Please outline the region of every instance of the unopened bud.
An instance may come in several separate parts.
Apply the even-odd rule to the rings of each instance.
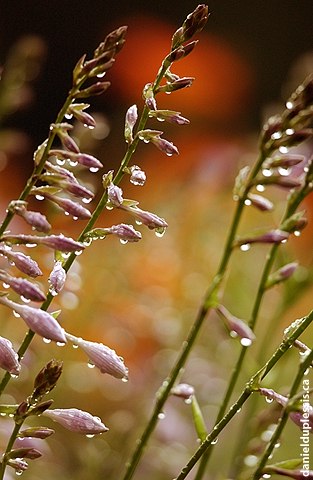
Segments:
[[[46,236],[39,236],[19,234],[13,235],[9,234],[5,234],[0,238],[6,242],[15,244],[44,245],[50,248],[64,252],[72,252],[79,251],[84,249],[84,245],[80,243],[75,241],[69,237],[65,237],[63,234]]]
[[[42,456],[41,452],[34,448],[30,447],[25,447],[23,448],[19,448],[11,450],[7,455],[10,459],[23,459],[25,458],[33,460],[41,457]]]
[[[135,125],[138,118],[138,114],[137,107],[136,105],[132,105],[132,106],[128,108],[125,119],[125,125],[124,134],[126,142],[130,144],[133,140],[133,129]]]
[[[263,196],[251,193],[249,193],[246,201],[246,205],[248,201],[249,202],[255,207],[262,211],[271,211],[273,208],[273,203],[269,200]]]
[[[121,188],[116,185],[112,183],[107,187],[108,197],[108,199],[112,206],[119,207],[123,202],[123,192]]]
[[[53,268],[52,272],[50,274],[49,278],[49,282],[51,286],[51,291],[52,289],[53,293],[57,294],[63,289],[66,279],[66,272],[63,267],[61,262],[60,261],[56,261]]]
[[[223,321],[230,334],[235,337],[239,337],[242,345],[245,346],[250,346],[255,339],[255,335],[251,329],[247,324],[247,323],[231,314],[223,305],[219,305],[216,309],[217,312]]]
[[[282,223],[281,227],[284,231],[291,232],[289,233],[300,231],[305,228],[307,224],[307,220],[304,216],[305,212],[303,210],[292,215],[288,218]]]
[[[120,240],[130,242],[135,242],[139,241],[142,237],[141,233],[135,230],[133,226],[132,225],[122,224],[117,224],[119,225],[114,225],[108,229],[107,229],[109,233],[116,235]]]
[[[45,193],[44,195],[47,199],[56,204],[63,210],[68,214],[73,216],[74,218],[82,220],[88,220],[91,216],[91,212],[77,202],[71,200],[67,198],[58,197],[58,196]],[[71,185],[75,188],[74,184]]]
[[[137,218],[139,222],[140,222],[146,226],[150,229],[158,229],[162,228],[163,229],[167,228],[168,225],[166,221],[162,218],[157,216],[157,215],[147,211],[145,211],[141,209],[136,206],[133,206],[121,205],[120,209],[121,208],[129,212],[135,217]]]
[[[181,78],[174,80],[170,82],[166,83],[166,85],[162,85],[157,88],[156,92],[161,92],[170,93],[177,90],[190,87],[195,79],[194,77],[181,77]]]
[[[154,117],[158,119],[160,121],[166,121],[173,124],[182,125],[189,124],[190,122],[187,118],[183,117],[180,112],[169,110],[154,110],[156,111],[151,111],[149,114],[150,117]]]
[[[131,176],[130,177],[130,181],[133,185],[137,185],[142,186],[145,184],[146,180],[146,175],[144,171],[142,171],[140,167],[136,165],[134,165],[128,169],[129,172]]]
[[[72,139],[68,133],[68,130],[72,130],[73,126],[67,123],[61,123],[57,124],[51,124],[51,130],[53,130],[58,136],[64,148],[69,151],[75,153],[79,153],[80,151],[78,146],[74,140]]]
[[[49,151],[49,153],[51,156],[53,155],[61,159],[69,159],[82,165],[88,168],[97,169],[104,167],[98,159],[91,155],[83,153],[77,153],[70,152],[63,150],[54,149]]]
[[[9,205],[8,209],[16,214],[20,216],[30,225],[36,230],[42,232],[47,233],[50,231],[51,227],[50,223],[48,222],[46,216],[40,213],[41,212],[36,212],[27,210],[27,202],[21,201],[12,201]]]
[[[75,93],[75,97],[78,98],[86,98],[94,96],[103,94],[110,86],[110,82],[97,82],[83,90],[79,90]]]
[[[32,259],[24,254],[20,252],[16,252],[6,247],[0,247],[0,255],[7,257],[11,264],[13,264],[23,273],[31,277],[41,276],[42,272],[39,268],[37,262]]]
[[[17,293],[27,299],[34,301],[40,302],[45,301],[46,297],[42,291],[40,290],[38,286],[32,283],[25,279],[13,277],[4,271],[0,269],[0,280],[8,285]]]
[[[34,438],[43,439],[47,438],[53,434],[55,430],[45,427],[31,427],[20,431],[20,432],[18,436],[20,438]]]
[[[3,337],[0,337],[0,367],[7,371],[11,374],[16,376],[19,375],[21,367],[19,361],[18,355],[13,348],[11,341]]]
[[[157,106],[155,98],[153,89],[153,85],[151,83],[147,83],[149,84],[146,84],[143,90],[143,97],[147,106],[150,110],[156,110],[157,108]]]
[[[54,317],[47,312],[43,310],[31,307],[27,305],[22,305],[17,303],[10,300],[4,296],[0,296],[0,303],[8,307],[13,310],[19,315],[21,316],[29,328],[34,332],[45,338],[55,341],[55,342],[66,343],[66,338],[64,332],[64,330],[55,319]]]
[[[185,400],[190,400],[194,394],[194,387],[188,384],[182,383],[181,383],[172,388],[171,393],[171,394],[181,398]]]
[[[273,244],[277,244],[282,242],[288,239],[289,235],[289,232],[284,231],[277,229],[265,233],[262,235],[254,237],[249,237],[237,240],[235,243],[235,246],[249,245],[255,243]]]
[[[87,412],[73,408],[67,409],[50,409],[45,411],[43,415],[53,420],[61,425],[65,428],[73,432],[81,434],[90,435],[99,434],[108,431],[108,428],[103,424],[99,418],[94,416]]]
[[[266,283],[266,288],[270,288],[275,285],[287,280],[289,278],[290,278],[298,267],[298,263],[297,262],[293,262],[288,264],[287,264],[282,267],[278,270],[270,275]]]
[[[47,394],[55,387],[57,382],[61,375],[62,371],[62,366],[63,366],[62,362],[56,360],[52,360],[46,364],[40,371],[37,375],[34,382],[34,389],[31,398],[36,401],[40,400],[43,396]]]
[[[84,125],[93,128],[96,126],[96,122],[94,118],[91,115],[84,111],[85,109],[89,107],[89,104],[82,103],[78,104],[74,103],[69,106],[67,113],[67,115],[72,115],[79,121]]]
[[[191,53],[196,45],[197,45],[198,41],[194,41],[185,45],[181,45],[175,49],[171,51],[171,53],[165,58],[165,62],[172,63],[181,59],[184,58]]]

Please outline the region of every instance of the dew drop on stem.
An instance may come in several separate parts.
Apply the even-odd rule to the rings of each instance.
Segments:
[[[243,244],[240,246],[240,250],[246,252],[244,251],[248,251],[251,247],[251,245],[249,244]]]
[[[215,439],[211,441],[211,445],[213,445],[217,444],[218,440],[218,438],[215,438]]]
[[[252,340],[248,338],[242,338],[240,341],[241,345],[247,347],[251,346],[252,342]]]
[[[39,201],[43,201],[44,200],[44,196],[38,194],[34,196],[36,197],[35,198]]]
[[[88,197],[90,198],[82,198],[82,202],[86,204],[88,204],[92,201],[92,197]]]
[[[162,420],[166,417],[165,416],[164,412],[160,412],[158,415],[158,419],[161,420]]]
[[[160,228],[156,228],[155,231],[155,235],[160,238],[161,236],[162,238],[165,233],[166,229],[167,228],[162,227]]]
[[[96,435],[92,434],[86,434],[86,438],[89,438],[90,439],[94,437]]]

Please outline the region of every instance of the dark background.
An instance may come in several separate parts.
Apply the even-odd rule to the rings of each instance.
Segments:
[[[176,28],[181,24],[187,13],[196,8],[197,2],[185,1],[174,2],[167,0],[150,1],[144,2],[136,0],[92,0],[87,2],[79,0],[0,0],[0,62],[3,63],[9,49],[15,41],[25,34],[35,34],[43,38],[47,46],[47,53],[43,70],[36,84],[36,100],[29,109],[11,119],[7,119],[7,123],[13,122],[24,129],[38,141],[45,137],[47,124],[51,122],[69,87],[71,79],[71,69],[83,52],[90,54],[107,32],[127,22],[127,18],[142,14],[151,15],[170,23]],[[281,98],[281,88],[290,72],[291,67],[303,54],[312,51],[313,33],[312,27],[313,17],[313,0],[210,0],[209,6],[212,13],[205,31],[221,38],[242,55],[252,68],[255,76],[253,103],[248,110],[248,121],[252,127],[256,127],[260,120],[260,107]],[[108,112],[118,107],[119,99],[109,95],[101,103]],[[147,42],[150,36],[147,29]],[[142,29],[146,29],[143,22]]]

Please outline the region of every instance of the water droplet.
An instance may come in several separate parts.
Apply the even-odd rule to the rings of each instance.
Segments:
[[[2,286],[3,284],[3,288],[7,289],[10,288],[10,285],[4,282],[3,282]]]
[[[307,376],[309,374],[310,370],[309,368],[305,370],[304,375]]]
[[[158,227],[160,228],[156,228],[155,231],[155,235],[160,238],[163,237],[164,233],[165,235],[166,228],[164,227]]]
[[[173,153],[170,152],[166,152],[166,155],[169,157],[173,156]]]
[[[288,153],[289,149],[287,147],[283,146],[279,147],[280,154],[281,153],[285,154]]]
[[[121,380],[122,382],[127,383],[128,381],[128,377],[123,377]]]
[[[83,245],[88,247],[89,246],[90,246],[93,240],[91,237],[87,237],[83,242]]]
[[[78,256],[82,254],[83,250],[78,250],[74,252],[76,256]]]
[[[286,106],[286,108],[290,110],[291,109],[294,107],[293,102],[289,101],[287,101]]]
[[[92,173],[95,173],[99,171],[99,168],[97,167],[90,167],[89,171]]]
[[[78,349],[79,345],[78,347],[78,344],[73,344],[72,347],[74,349]]]
[[[95,364],[91,363],[93,362],[88,362],[87,364],[88,368],[92,369],[95,368]]]
[[[106,207],[107,210],[113,210],[113,206],[109,204],[107,204]]]
[[[68,113],[66,113],[65,116],[65,118],[69,120],[72,119],[73,115]]]
[[[58,292],[53,288],[55,287],[50,287],[49,290],[50,294],[54,297],[58,295]]]
[[[252,342],[252,340],[248,338],[242,338],[240,341],[241,345],[247,347],[251,346]]]
[[[64,214],[67,216],[71,215],[70,214],[69,212],[65,211],[64,210]]]
[[[169,95],[173,92],[169,91],[164,92],[168,95]]]
[[[16,470],[15,473],[17,476],[21,476],[23,474],[23,470]]]
[[[69,258],[70,254],[69,252],[62,252],[61,254],[62,258],[66,260],[67,259]]]
[[[77,166],[78,162],[73,160],[69,160],[69,164],[72,168],[73,167]]]
[[[252,203],[250,199],[246,199],[244,202],[244,203],[246,206],[250,206]]]
[[[240,246],[240,250],[243,251],[248,251],[251,247],[251,245],[249,244],[243,244]]]
[[[215,438],[215,439],[211,441],[211,445],[213,445],[217,444],[218,440],[218,438]]]
[[[20,316],[19,312],[18,314],[14,309],[13,311],[13,315],[17,318],[21,317]]]
[[[86,437],[88,438],[92,438],[96,435],[94,434],[86,434]]]
[[[18,378],[18,374],[16,374],[10,373],[11,378],[14,379]]]
[[[51,343],[51,339],[45,338],[43,338],[43,342],[47,344]]]
[[[56,342],[56,345],[60,347],[61,347],[65,346],[65,342]]]
[[[144,143],[148,144],[150,141],[150,140],[144,137],[143,140]]]
[[[299,231],[294,231],[294,235],[297,237],[301,236],[301,232]]]
[[[276,449],[280,447],[282,445],[280,444],[282,443],[278,442],[274,445],[274,449],[275,447]]]
[[[76,221],[78,220],[78,217],[77,216],[73,216],[73,220]]]
[[[192,396],[184,400],[184,403],[188,405],[192,403]]]
[[[262,170],[262,172],[263,176],[268,177],[270,177],[273,173],[271,169],[266,168]]]
[[[162,420],[166,417],[165,416],[164,412],[160,412],[158,415],[158,419],[161,420]]]
[[[21,296],[21,300],[25,303],[30,303],[30,299],[25,297],[22,295]]]
[[[271,477],[271,475],[269,474],[265,474],[261,477],[264,479],[270,479]]]
[[[295,132],[295,130],[291,128],[287,128],[289,129],[286,129],[286,134],[289,135],[293,135]]]
[[[103,78],[106,74],[106,72],[102,72],[98,74],[95,76],[98,78]]]
[[[5,417],[6,415],[6,413],[2,412],[0,414],[1,417]]]
[[[233,338],[237,338],[238,336],[237,332],[233,331],[230,331],[230,336]]]
[[[44,200],[44,196],[37,194],[36,193],[35,198],[40,201]]]
[[[92,197],[88,198],[82,198],[82,202],[86,204],[88,204],[92,201]]]
[[[128,240],[124,239],[121,238],[120,241],[121,245],[122,243],[123,245],[128,243]]]
[[[271,135],[271,139],[276,140],[276,139],[280,139],[282,137],[282,133],[280,132],[275,132]]]
[[[264,192],[265,190],[265,186],[261,184],[259,184],[256,186],[256,190],[259,192]]]
[[[57,157],[56,162],[59,166],[63,166],[65,163],[65,159],[62,159],[58,158]]]
[[[291,172],[292,171],[288,168],[278,167],[278,173],[282,176],[288,176]]]
[[[244,464],[249,467],[253,467],[257,465],[258,461],[258,457],[254,455],[247,455],[244,459]]]
[[[267,397],[265,397],[265,401],[268,403],[272,403],[273,402],[273,398]]]
[[[35,243],[27,243],[24,245],[28,248],[33,248],[37,246],[37,244]]]

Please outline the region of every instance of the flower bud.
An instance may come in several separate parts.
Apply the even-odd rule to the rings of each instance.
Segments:
[[[0,367],[8,372],[13,375],[19,375],[21,367],[18,355],[15,351],[11,342],[7,339],[3,337],[0,337]]]
[[[194,394],[194,387],[193,387],[190,385],[189,384],[181,383],[172,388],[171,393],[171,394],[181,398],[185,400],[190,400]]]
[[[44,439],[50,436],[54,433],[54,430],[46,427],[30,427],[19,432],[18,438],[33,438]]]
[[[0,280],[8,285],[17,293],[27,299],[34,301],[40,302],[45,301],[46,297],[42,291],[37,286],[25,279],[13,277],[4,271],[0,269]]]
[[[65,237],[63,234],[46,236],[37,236],[20,234],[14,235],[9,234],[5,234],[1,237],[3,241],[15,244],[44,245],[50,248],[64,252],[73,252],[85,249],[84,248],[84,245],[80,243],[75,241],[69,237]]]
[[[147,106],[150,110],[156,110],[157,108],[156,100],[155,99],[153,89],[153,84],[151,83],[147,83],[149,84],[146,84],[143,90],[143,97]]]
[[[295,271],[298,267],[298,263],[296,262],[292,262],[285,265],[275,272],[270,275],[266,283],[266,288],[270,288],[275,285],[284,281],[285,281],[292,276]]]
[[[21,201],[12,201],[9,205],[8,209],[18,215],[22,217],[31,226],[38,231],[46,233],[50,232],[51,226],[49,222],[48,222],[46,216],[38,212],[30,211],[27,210],[27,202]]]
[[[78,203],[71,200],[67,198],[62,198],[55,195],[51,195],[48,193],[44,193],[44,197],[56,204],[68,214],[72,215],[75,219],[85,220],[90,219],[91,215],[90,211]]]
[[[75,153],[62,150],[54,149],[53,149],[49,151],[50,156],[54,156],[54,154],[57,158],[64,159],[69,159],[76,162],[76,161],[80,164],[87,167],[87,168],[98,169],[103,167],[102,163],[97,159],[91,155],[83,153],[79,153],[75,154]]]
[[[166,121],[170,123],[175,124],[182,125],[189,124],[190,122],[187,118],[183,117],[180,112],[168,110],[154,110],[156,111],[151,111],[149,114],[150,117],[155,117],[160,121]]]
[[[294,480],[313,479],[313,470],[305,470],[305,475],[303,470],[296,470],[288,468],[288,463],[292,462],[292,460],[283,462],[285,469],[277,465],[267,465],[262,471],[263,478],[270,478],[274,474],[294,479]]]
[[[40,176],[40,179],[46,182],[51,185],[55,185],[72,194],[79,197],[90,199],[94,198],[94,194],[84,186],[80,185],[73,173],[66,169],[50,163],[51,162],[46,162],[45,166],[47,171],[46,173]]]
[[[74,103],[69,106],[67,113],[67,115],[72,115],[79,121],[84,125],[90,128],[94,128],[96,126],[96,122],[94,118],[89,114],[83,111],[91,105],[83,103],[77,104],[78,103]]]
[[[249,203],[260,210],[261,211],[271,211],[273,208],[273,203],[269,200],[263,196],[251,193],[249,193],[247,197],[247,200],[245,201],[246,205]]]
[[[103,344],[84,340],[84,339],[76,337],[67,333],[66,334],[67,338],[75,344],[79,346],[87,355],[89,359],[89,361],[99,369],[101,373],[106,373],[116,378],[121,379],[127,380],[128,376],[128,370],[126,367],[122,358],[116,354],[116,352]]]
[[[48,394],[55,386],[62,373],[62,366],[63,366],[62,362],[56,360],[52,360],[46,364],[40,371],[37,375],[34,381],[34,389],[31,396],[32,400],[36,400],[37,403],[44,395]]]
[[[23,472],[27,470],[28,466],[28,463],[24,460],[20,458],[15,458],[17,459],[12,459],[8,460],[7,464],[11,467],[14,468],[17,475],[22,475]]]
[[[21,316],[29,328],[34,332],[45,338],[55,341],[55,342],[66,343],[66,338],[64,332],[64,330],[55,319],[54,317],[47,312],[43,310],[31,307],[26,305],[22,305],[14,302],[3,296],[0,296],[0,303],[14,310],[17,314]]]
[[[202,30],[207,22],[209,14],[208,7],[207,5],[202,4],[198,5],[194,11],[188,15],[182,26],[175,33],[172,40],[172,48],[173,48],[192,38],[194,35]]]
[[[87,98],[89,97],[103,94],[109,88],[111,84],[110,82],[97,82],[86,88],[82,90],[78,90],[75,94],[76,99],[77,98]]]
[[[51,124],[51,130],[53,130],[58,136],[64,148],[69,151],[77,154],[80,152],[79,148],[76,143],[70,136],[67,131],[70,130],[74,127],[73,126],[67,123],[60,123],[58,124]]]
[[[122,224],[117,224],[119,225],[114,225],[108,229],[108,233],[114,234],[120,238],[120,240],[127,242],[135,242],[139,241],[142,237],[140,232],[136,231],[132,225]]]
[[[41,457],[43,455],[37,449],[30,447],[25,447],[23,448],[19,448],[11,450],[7,455],[10,459],[22,459],[26,458],[31,459],[33,460]]]
[[[297,154],[282,154],[278,155],[274,155],[276,156],[267,159],[264,165],[265,168],[274,168],[281,167],[286,168],[291,167],[297,165],[303,161],[305,157],[303,155]]]
[[[146,176],[145,172],[141,170],[139,166],[135,165],[134,165],[129,168],[130,178],[130,182],[134,185],[144,186],[146,180]]]
[[[139,220],[138,221],[145,225],[150,229],[164,229],[168,227],[168,225],[166,221],[162,218],[157,216],[157,215],[147,211],[142,210],[136,206],[132,206],[122,205],[119,207],[129,212],[135,217]]]
[[[132,105],[127,111],[125,119],[125,123],[124,134],[125,139],[128,144],[132,143],[133,139],[133,129],[135,125],[138,118],[138,114],[137,107],[136,105]]]
[[[108,197],[108,199],[111,205],[116,207],[120,207],[122,205],[123,201],[123,192],[121,188],[116,185],[112,183],[107,187]]]
[[[277,175],[274,175],[260,179],[257,178],[254,182],[256,184],[268,185],[272,185],[277,186],[281,188],[290,190],[291,189],[301,187],[302,183],[298,178],[293,178],[286,176]]]
[[[156,89],[156,93],[161,92],[170,93],[177,90],[190,87],[195,79],[194,77],[182,77],[177,79],[160,86]]]
[[[56,261],[54,265],[52,272],[50,273],[49,280],[48,280],[51,286],[51,290],[54,294],[58,294],[63,288],[66,280],[66,273],[60,261]]]
[[[7,257],[11,264],[13,264],[23,273],[29,276],[34,278],[42,275],[42,271],[39,268],[38,264],[30,257],[20,252],[15,252],[9,249],[9,247],[0,247],[0,255]]]
[[[250,346],[255,339],[255,335],[251,329],[247,324],[247,323],[231,314],[223,305],[219,305],[216,309],[217,312],[222,319],[226,327],[229,331],[232,336],[240,337],[242,346]]]
[[[181,45],[175,49],[171,51],[169,55],[165,58],[165,62],[172,63],[181,59],[184,58],[191,53],[196,45],[197,45],[198,41],[194,41],[185,45]]]
[[[176,146],[171,142],[167,140],[160,137],[152,137],[150,141],[160,150],[166,154],[167,156],[171,156],[174,154],[179,154],[179,152]]]
[[[292,215],[283,222],[281,226],[282,229],[288,232],[294,232],[301,231],[307,224],[307,220],[304,216],[305,212],[303,210]]]
[[[64,427],[69,430],[73,432],[81,434],[90,435],[99,434],[108,431],[108,429],[101,421],[98,417],[93,416],[89,413],[75,408],[71,408],[67,409],[50,409],[45,411],[43,415],[50,418]]]
[[[237,240],[235,243],[235,246],[249,245],[253,243],[276,244],[283,242],[283,241],[288,239],[289,235],[289,233],[288,232],[277,229],[265,233],[262,235],[254,237],[249,237]]]

